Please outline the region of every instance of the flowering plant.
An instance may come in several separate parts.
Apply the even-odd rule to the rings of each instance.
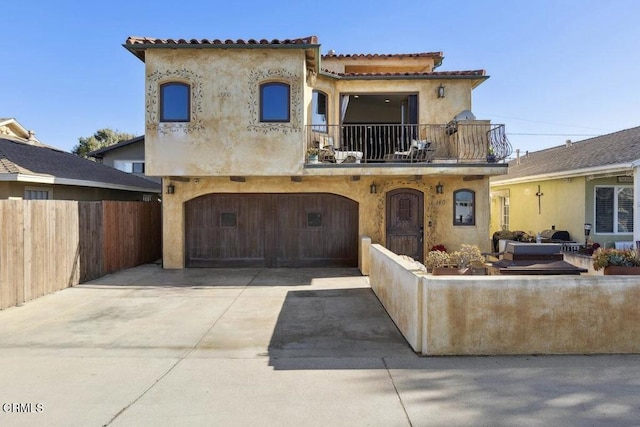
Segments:
[[[629,249],[620,250],[611,248],[610,249],[598,248],[593,255],[593,264],[596,271],[604,268],[608,266],[640,266],[640,260],[637,251]]]
[[[428,253],[425,262],[426,266],[431,269],[441,267],[445,267],[451,263],[451,259],[450,254],[444,251],[437,250],[433,250]]]
[[[460,268],[467,268],[473,266],[478,266],[484,264],[484,258],[479,248],[474,245],[462,244],[461,249],[455,252],[451,255],[452,262],[456,264]]]

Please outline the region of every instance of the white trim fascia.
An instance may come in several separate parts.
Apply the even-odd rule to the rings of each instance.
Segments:
[[[522,183],[526,182],[552,180],[557,179],[579,177],[605,173],[627,172],[633,169],[635,163],[640,161],[640,159],[633,162],[613,165],[609,165],[565,171],[547,174],[532,175],[524,177],[502,180],[494,182],[490,182],[490,187]]]
[[[49,175],[37,175],[15,174],[0,174],[0,181],[29,182],[33,183],[46,184],[69,185],[75,186],[99,188],[120,190],[153,193],[161,193],[162,189],[160,188],[156,189],[108,183],[85,180],[80,180],[54,177]]]

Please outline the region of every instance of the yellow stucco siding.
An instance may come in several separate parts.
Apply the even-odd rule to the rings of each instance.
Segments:
[[[500,186],[496,185],[491,187],[491,233],[500,230],[501,207],[500,198],[497,194],[508,190],[510,201],[510,218],[509,229],[524,231],[534,236],[538,232],[549,229],[555,224],[556,230],[565,230],[569,232],[572,239],[576,241],[582,241],[584,237],[585,207],[585,178],[572,178],[540,181]],[[540,185],[540,191],[543,195],[538,198],[538,185]],[[540,198],[540,210],[537,202]]]
[[[311,93],[306,86],[306,71],[303,51],[292,49],[202,49],[150,49],[146,54],[146,124],[145,128],[147,169],[149,175],[193,175],[197,176],[218,175],[289,175],[301,173],[304,160],[304,126],[307,122],[308,106],[311,100]],[[160,123],[159,118],[159,85],[170,81],[179,81],[191,84],[191,121],[186,123]],[[291,120],[287,123],[261,123],[259,85],[270,80],[289,83],[291,91]]]
[[[386,194],[394,189],[403,188],[416,189],[424,193],[424,254],[434,245],[443,244],[452,250],[458,249],[462,243],[479,244],[481,249],[486,252],[489,248],[488,229],[489,201],[484,195],[488,192],[488,178],[466,181],[459,177],[424,178],[420,180],[412,178],[389,178],[382,180],[371,177],[364,177],[354,182],[348,177],[342,177],[315,177],[304,178],[302,183],[292,182],[289,178],[273,177],[247,177],[245,182],[233,182],[226,178],[198,178],[197,184],[194,179],[188,182],[174,181],[175,194],[163,196],[163,262],[165,268],[183,268],[185,253],[185,227],[184,204],[191,199],[210,193],[328,193],[341,195],[359,203],[359,235],[369,235],[373,242],[385,245],[386,223]],[[453,191],[463,188],[476,191],[476,226],[453,226]],[[436,194],[435,187],[440,182],[444,187],[444,194]],[[375,194],[370,194],[370,186],[375,181],[378,190]]]

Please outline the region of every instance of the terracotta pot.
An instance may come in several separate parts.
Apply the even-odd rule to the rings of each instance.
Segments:
[[[603,275],[640,275],[640,267],[635,266],[631,267],[623,266],[608,266],[604,268]]]

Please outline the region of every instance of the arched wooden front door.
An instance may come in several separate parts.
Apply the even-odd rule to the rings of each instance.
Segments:
[[[423,243],[424,227],[424,197],[423,193],[417,190],[409,189],[397,189],[387,193],[386,200],[386,245],[388,249],[399,255],[407,255],[420,262],[424,261]]]

